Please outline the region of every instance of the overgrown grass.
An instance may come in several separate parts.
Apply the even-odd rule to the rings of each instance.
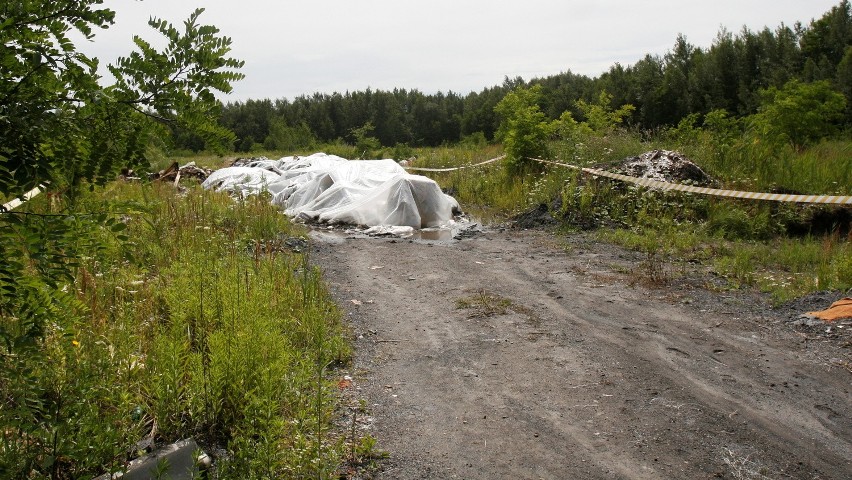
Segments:
[[[727,280],[732,288],[754,287],[771,293],[779,303],[817,290],[852,288],[852,237],[830,225],[815,225],[812,219],[838,208],[739,200],[660,192],[586,175],[562,167],[545,167],[522,176],[511,176],[498,163],[485,167],[446,173],[426,173],[457,197],[463,208],[488,221],[501,221],[545,203],[567,229],[598,229],[600,240],[615,242],[647,254],[649,266],[670,259],[702,263]],[[580,166],[607,164],[657,148],[680,149],[717,178],[723,187],[763,191],[794,191],[812,194],[852,194],[852,142],[827,141],[801,152],[743,141],[727,146],[706,135],[683,142],[672,141],[670,136],[654,136],[652,141],[642,141],[639,135],[621,131],[602,137],[594,135],[552,143],[551,150],[557,160]],[[418,157],[417,166],[448,166],[468,164],[496,156],[500,150],[495,149],[472,151],[467,148],[443,148]]]
[[[284,241],[302,235],[263,196],[239,200],[194,188],[182,195],[169,185],[113,184],[79,200],[74,211],[106,212],[119,217],[126,227],[109,229],[93,227],[85,231],[99,248],[84,252],[72,283],[56,288],[69,297],[66,309],[50,311],[43,337],[27,348],[4,350],[0,375],[0,470],[4,478],[80,478],[104,472],[120,472],[142,438],[150,435],[159,443],[191,436],[223,453],[216,460],[218,478],[330,478],[343,457],[344,445],[331,434],[330,423],[335,401],[329,371],[350,357],[337,306],[329,299],[317,269],[310,266],[306,253],[292,252]],[[14,329],[17,318],[1,317],[5,329]],[[46,201],[39,211],[51,211]]]
[[[781,191],[808,194],[852,195],[852,140],[826,140],[802,151],[796,151],[791,146],[767,143],[760,138],[746,134],[734,139],[724,140],[702,132],[677,140],[661,138],[660,144],[668,148],[680,150],[695,161],[707,172],[724,183],[727,187],[751,191]],[[677,133],[670,136],[678,137]]]
[[[710,271],[728,280],[728,288],[754,287],[771,294],[776,302],[783,302],[819,290],[846,290],[852,287],[852,245],[848,240],[841,240],[836,234],[821,237],[789,238],[779,237],[763,241],[733,241],[708,233],[704,224],[682,224],[675,227],[648,226],[631,229],[600,229],[597,234],[600,240],[615,243],[646,254],[658,263],[649,262],[646,269],[635,273],[649,277],[657,275],[661,263],[672,262],[675,275],[686,263],[701,263],[709,267]],[[709,284],[708,288],[719,288]]]
[[[544,203],[569,228],[603,228],[601,237],[636,248],[650,255],[654,249],[666,255],[693,255],[695,251],[704,253],[693,260],[703,262],[736,286],[755,286],[772,293],[779,302],[819,289],[849,289],[849,237],[831,229],[832,225],[813,226],[812,219],[831,208],[733,200],[653,191],[604,179],[595,179],[561,167],[532,168],[526,175],[512,175],[501,163],[450,172],[416,172],[433,178],[459,201],[464,210],[487,223],[499,223]],[[852,141],[826,141],[799,152],[787,146],[767,143],[747,133],[740,135],[682,126],[667,132],[648,134],[615,130],[604,136],[575,134],[574,137],[552,142],[550,149],[554,159],[580,166],[604,165],[657,148],[676,149],[686,154],[721,183],[722,187],[756,191],[776,191],[844,195],[852,194]],[[473,142],[457,146],[426,149],[387,148],[373,153],[373,157],[416,158],[412,166],[433,168],[468,165],[501,155],[501,147]],[[321,150],[350,158],[361,155],[351,146],[340,143],[324,146]],[[682,248],[686,238],[690,248]]]

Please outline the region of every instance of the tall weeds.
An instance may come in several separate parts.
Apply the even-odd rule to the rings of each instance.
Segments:
[[[726,199],[650,190],[604,179],[598,179],[561,167],[548,167],[539,172],[520,176],[511,175],[497,163],[484,167],[445,173],[427,173],[460,200],[462,207],[484,221],[501,222],[544,203],[566,229],[600,229],[599,238],[637,249],[654,258],[678,258],[703,263],[735,287],[750,286],[770,292],[777,301],[787,300],[815,290],[852,288],[850,234],[839,224],[815,225],[813,219],[832,210],[819,207]],[[717,179],[723,188],[763,191],[787,191],[814,194],[852,195],[852,141],[827,141],[798,152],[786,146],[769,145],[754,137],[727,132],[683,127],[670,132],[641,134],[617,131],[604,136],[582,135],[554,142],[551,148],[558,160],[580,166],[607,164],[657,148],[679,149]],[[467,146],[456,149],[446,148],[420,153],[416,166],[449,166],[475,163],[497,155],[495,149],[473,151]]]
[[[337,309],[327,295],[318,272],[309,265],[303,254],[289,250],[284,241],[300,234],[265,198],[254,197],[240,201],[196,188],[181,196],[169,185],[141,185],[117,183],[79,200],[78,210],[106,212],[122,221],[128,241],[120,241],[111,229],[95,228],[88,232],[99,247],[83,253],[74,281],[56,289],[76,298],[73,309],[49,313],[53,318],[42,340],[28,350],[2,355],[0,427],[0,476],[7,478],[76,478],[108,471],[120,471],[134,452],[135,443],[147,436],[164,443],[190,436],[221,453],[215,466],[220,478],[327,478],[336,468],[342,447],[328,436],[334,396],[328,394],[327,366],[346,361],[349,353]],[[14,318],[1,318],[5,325],[14,323]]]

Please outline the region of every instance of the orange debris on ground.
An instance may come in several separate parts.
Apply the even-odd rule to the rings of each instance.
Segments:
[[[852,319],[852,298],[846,297],[835,302],[826,310],[811,312],[807,312],[807,315],[829,322],[831,321],[848,318]]]

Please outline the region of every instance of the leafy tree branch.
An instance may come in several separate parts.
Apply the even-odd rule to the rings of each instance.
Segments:
[[[144,148],[159,122],[167,124],[172,132],[187,131],[199,135],[215,149],[229,148],[235,136],[215,122],[220,106],[214,92],[230,93],[232,83],[244,77],[237,71],[244,63],[227,56],[231,47],[231,38],[220,36],[218,28],[198,22],[204,9],[195,10],[180,30],[165,20],[154,18],[148,24],[169,40],[162,52],[138,36],[133,39],[137,50],[108,67],[116,79],[115,85],[103,86],[96,72],[98,62],[77,51],[67,34],[73,29],[92,39],[96,28],[108,28],[114,21],[114,11],[100,7],[103,0],[67,0],[47,3],[27,1],[11,2],[0,8],[0,63],[4,71],[0,79],[0,192],[7,197],[15,196],[47,180],[56,188],[75,187],[84,182],[101,182],[110,178],[121,168],[145,166]]]

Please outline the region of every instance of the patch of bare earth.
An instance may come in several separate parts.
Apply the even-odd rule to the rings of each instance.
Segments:
[[[351,320],[356,353],[351,386],[366,401],[371,418],[367,430],[390,455],[372,475],[380,479],[509,478],[852,478],[852,380],[849,343],[798,331],[756,295],[703,289],[685,276],[663,286],[641,281],[641,258],[582,236],[564,238],[537,231],[492,231],[453,244],[316,236],[311,257],[322,268],[332,290]]]

